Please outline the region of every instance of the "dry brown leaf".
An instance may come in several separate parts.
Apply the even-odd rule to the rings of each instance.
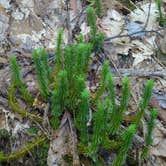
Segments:
[[[70,4],[72,9],[73,9],[74,13],[76,14],[78,9],[77,8],[77,0],[70,0]]]
[[[53,135],[48,154],[47,162],[48,166],[58,166],[60,165],[67,166],[69,165],[69,161],[70,159],[71,161],[71,165],[75,166],[79,166],[80,165],[79,158],[77,151],[77,141],[76,134],[74,129],[73,124],[70,113],[66,111],[61,121],[60,127],[57,129]],[[65,158],[69,160],[68,161],[65,160]]]
[[[2,110],[4,108],[0,108],[0,129],[3,128],[4,128],[5,124],[5,116]]]

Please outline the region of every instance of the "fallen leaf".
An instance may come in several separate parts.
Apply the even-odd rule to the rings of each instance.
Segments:
[[[77,141],[76,134],[74,129],[73,124],[70,113],[66,111],[63,116],[60,126],[53,134],[52,140],[50,144],[47,161],[48,166],[57,166],[61,165],[66,166],[70,165],[70,164],[74,166],[78,166],[80,165],[78,153],[77,155]],[[69,163],[70,162],[72,163]]]
[[[163,93],[161,92],[155,91],[154,90],[153,95],[151,99],[151,103],[152,107],[158,109],[159,113],[159,117],[162,121],[165,126],[166,124],[166,95],[163,91]]]

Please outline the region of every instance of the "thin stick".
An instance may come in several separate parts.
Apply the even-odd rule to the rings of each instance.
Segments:
[[[134,76],[145,77],[157,77],[166,78],[166,70],[154,71],[137,70],[127,69],[118,69],[118,73],[116,70],[112,70],[112,71],[114,74],[119,76],[119,73],[122,75]]]
[[[130,38],[134,35],[141,33],[156,33],[158,35],[162,38],[165,37],[158,32],[162,30],[165,28],[161,28],[157,30],[143,30],[131,33],[131,34],[118,35],[111,37],[106,38],[104,39],[105,43],[110,42],[110,40],[112,40],[118,38],[129,37]]]
[[[70,0],[66,0],[65,2],[66,8],[66,27],[68,31],[68,45],[71,45],[72,41],[72,35],[70,21],[70,11],[69,6]]]

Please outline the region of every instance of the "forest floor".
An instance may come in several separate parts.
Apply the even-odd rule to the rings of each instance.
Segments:
[[[142,92],[148,79],[153,79],[155,83],[151,100],[151,108],[157,108],[159,112],[155,128],[153,134],[153,144],[150,150],[150,157],[144,165],[155,166],[166,166],[166,75],[166,28],[159,25],[159,12],[156,1],[118,1],[102,0],[102,7],[104,12],[102,17],[97,19],[97,25],[100,32],[104,33],[105,37],[101,52],[95,55],[92,59],[89,71],[91,82],[88,87],[93,93],[98,85],[98,74],[105,59],[110,61],[111,67],[117,91],[121,89],[122,85],[122,78],[128,74],[132,83],[130,84],[132,96],[127,114],[129,115],[125,122],[130,121],[137,108]],[[64,27],[63,45],[67,45],[70,40],[75,40],[81,31],[86,41],[89,36],[90,28],[87,24],[86,17],[86,8],[89,3],[85,0],[70,0],[70,7],[67,11],[67,3],[62,0],[0,0],[0,130],[5,129],[11,136],[3,139],[0,132],[0,150],[6,153],[9,149],[12,152],[21,147],[26,142],[32,138],[37,134],[43,132],[42,127],[37,124],[31,124],[29,120],[21,117],[9,108],[7,98],[7,93],[11,78],[11,74],[8,60],[11,55],[17,56],[25,82],[29,91],[36,97],[34,104],[38,113],[47,109],[47,103],[42,103],[38,98],[38,87],[32,63],[32,55],[31,53],[33,49],[42,47],[46,48],[50,58],[54,55],[58,29]],[[52,162],[50,158],[47,162],[47,153],[49,146],[47,143],[37,150],[38,153],[31,153],[22,159],[6,164],[0,163],[0,165],[45,165],[46,160],[48,165]],[[163,14],[166,14],[166,1],[164,0],[162,8]],[[25,103],[20,100],[19,102],[22,108],[26,107]],[[141,137],[144,136],[145,129],[143,120],[142,124],[143,132]],[[56,147],[60,150],[64,147]]]

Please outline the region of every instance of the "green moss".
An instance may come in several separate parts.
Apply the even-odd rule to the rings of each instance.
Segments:
[[[34,152],[34,155],[36,155],[37,165],[39,166],[43,166],[47,165],[47,159],[49,147],[49,141],[47,141],[49,140],[45,141],[39,146],[37,148]]]
[[[8,159],[6,155],[4,155],[1,151],[0,153],[0,162],[7,161],[7,159]]]
[[[65,155],[62,157],[65,162],[70,165],[72,165],[73,161],[73,156],[71,155]]]
[[[23,84],[23,80],[20,72],[19,66],[16,60],[16,57],[15,56],[11,56],[9,59],[12,71],[12,79],[15,85],[19,90],[24,100],[28,102],[30,104],[32,104],[33,100],[32,97],[26,88],[24,82]]]
[[[81,142],[86,143],[87,143],[89,138],[88,133],[88,125],[87,127],[88,120],[89,104],[89,100],[90,94],[88,90],[87,92],[86,88],[81,94],[81,98],[80,96],[81,101],[79,105],[78,112],[76,116],[76,126],[80,133],[80,138]]]
[[[32,149],[33,151],[35,147],[38,146],[44,142],[45,142],[46,138],[45,136],[41,137],[38,137],[34,139],[31,143],[27,143],[22,147],[16,151],[11,154],[2,154],[4,153],[0,152],[0,161],[9,161],[18,159],[22,157],[27,153],[32,151]]]
[[[51,77],[50,74],[50,70],[46,54],[44,50],[45,49],[40,49],[36,50],[33,50],[33,59],[36,72],[38,84],[39,86],[39,88],[41,95],[45,100],[48,99],[50,92],[49,86]]]
[[[10,87],[8,91],[8,101],[9,105],[13,111],[17,113],[23,117],[28,118],[30,118],[32,120],[41,122],[42,120],[42,118],[40,116],[30,113],[23,109],[18,106],[20,105],[16,102],[15,95],[15,87],[14,83],[11,83]]]
[[[5,129],[0,129],[0,138],[7,139],[5,140],[9,139],[10,135],[8,131]]]
[[[163,3],[162,0],[157,0],[157,5],[159,13],[159,19],[158,17],[159,24],[160,26],[165,27],[166,27],[166,18],[165,18],[163,13],[162,10]]]
[[[94,105],[96,105],[96,104],[98,101],[101,96],[102,98],[102,96],[105,91],[107,83],[107,76],[109,73],[109,61],[105,61],[101,71],[100,77],[101,75],[100,82],[100,86],[96,92],[96,93],[93,100]]]
[[[119,2],[129,9],[132,10],[136,9],[136,5],[134,4],[135,3],[129,0],[118,0]]]
[[[127,156],[127,153],[132,144],[133,139],[136,132],[136,126],[134,125],[130,125],[126,131],[122,134],[123,141],[121,145],[117,156],[111,165],[112,166],[122,166]]]
[[[151,109],[150,115],[150,119],[147,124],[147,132],[145,138],[145,145],[146,145],[142,152],[141,157],[143,160],[147,158],[150,147],[150,145],[151,145],[153,141],[152,140],[152,132],[155,126],[155,121],[157,117],[158,113],[159,112],[155,109],[153,109],[152,111]]]
[[[110,133],[113,134],[115,134],[118,130],[122,122],[123,118],[123,116],[125,112],[127,109],[127,107],[130,95],[129,80],[128,76],[127,78],[126,76],[123,81],[122,94],[121,100],[120,102],[120,106],[113,105],[113,109],[111,115]]]
[[[32,127],[28,129],[28,132],[33,135],[36,135],[39,130],[39,129],[35,127]]]
[[[103,34],[98,32],[96,21],[97,20],[96,15],[94,8],[90,7],[88,7],[87,10],[87,17],[88,15],[87,19],[88,23],[91,28],[90,35],[90,41],[93,45],[93,50],[94,52],[98,52],[102,45],[104,39],[104,35]]]
[[[138,128],[139,126],[139,125],[143,117],[144,117],[145,109],[147,109],[148,106],[150,102],[150,100],[152,93],[152,89],[154,84],[152,80],[149,80],[147,83],[147,85],[145,89],[144,90],[142,98],[140,102],[139,109],[139,110],[136,117],[135,123]]]

